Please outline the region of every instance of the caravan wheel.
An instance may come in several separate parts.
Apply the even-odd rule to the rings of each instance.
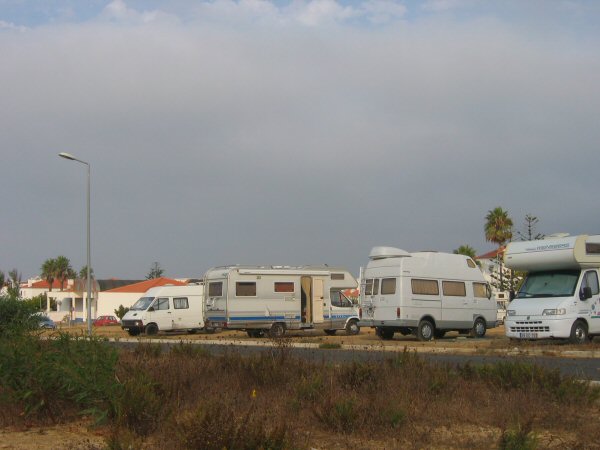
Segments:
[[[279,323],[274,323],[269,331],[269,336],[272,338],[279,338],[284,336],[285,334],[285,327],[283,324]]]

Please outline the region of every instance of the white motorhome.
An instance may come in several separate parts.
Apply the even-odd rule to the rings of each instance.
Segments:
[[[581,343],[596,335],[600,335],[600,291],[599,286],[600,250],[600,235],[582,235],[578,236],[551,237],[541,240],[509,243],[506,249],[504,259],[506,266],[514,270],[529,272],[517,295],[508,306],[505,328],[505,333],[509,338],[524,339],[567,338],[574,343]]]
[[[126,330],[130,336],[136,336],[144,332],[148,335],[154,335],[160,331],[187,330],[192,333],[205,328],[203,314],[203,298],[204,286],[200,284],[193,284],[182,286],[166,285],[149,289],[129,310],[122,318],[122,329]],[[206,332],[213,332],[213,329],[207,328]]]
[[[335,334],[336,330],[345,330],[349,334],[357,334],[360,330],[358,326],[358,308],[344,295],[343,290],[357,288],[357,281],[347,270],[325,266],[229,266],[213,268],[207,271],[204,277],[205,287],[205,318],[207,325],[216,328],[245,330],[250,337],[261,337],[267,333],[274,338],[284,335],[287,330],[322,329],[328,334]]]
[[[360,292],[361,315],[360,326],[375,328],[378,336],[383,339],[392,339],[396,332],[406,335],[413,334],[420,340],[429,340],[443,337],[446,332],[454,330],[477,337],[483,337],[488,329],[496,326],[497,306],[495,300],[491,299],[491,290],[480,269],[470,257],[462,255],[433,252],[419,252],[411,253],[392,247],[374,247],[369,255],[370,260],[363,273]]]

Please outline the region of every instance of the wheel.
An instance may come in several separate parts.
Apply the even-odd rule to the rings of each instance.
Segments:
[[[441,339],[445,336],[446,332],[445,330],[441,330],[437,329],[434,331],[434,335],[436,339]]]
[[[326,332],[324,333],[330,336],[332,336],[336,334],[336,330],[331,329],[327,329],[323,331]]]
[[[152,335],[156,335],[158,332],[158,327],[156,324],[152,323],[148,325],[147,324],[145,331],[146,334],[151,336]]]
[[[283,324],[279,323],[274,323],[270,329],[269,332],[269,336],[272,338],[279,338],[284,336],[285,334],[285,327]]]
[[[140,330],[138,329],[129,329],[128,332],[129,335],[132,336],[138,336],[140,334]]]
[[[356,320],[350,320],[346,325],[345,330],[347,335],[355,335],[359,334],[360,330],[360,328]]]
[[[417,339],[420,341],[428,341],[432,340],[434,336],[435,328],[431,321],[425,319],[421,320],[416,331]]]
[[[394,333],[394,331],[390,329],[381,327],[377,327],[376,330],[376,335],[380,337],[383,340],[389,340],[393,339]]]
[[[471,336],[475,338],[482,338],[485,336],[486,332],[486,324],[485,320],[480,317],[475,320],[472,330],[471,328]]]
[[[588,329],[586,323],[580,320],[576,320],[572,327],[570,336],[569,341],[574,344],[581,344],[585,342],[588,338]]]

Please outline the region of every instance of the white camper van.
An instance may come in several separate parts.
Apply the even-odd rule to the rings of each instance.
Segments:
[[[600,291],[598,282],[600,263],[600,235],[582,235],[578,236],[552,237],[543,240],[508,243],[503,260],[508,268],[529,273],[516,296],[508,306],[505,328],[506,335],[510,338],[523,339],[568,338],[574,343],[581,343],[596,335],[600,335]]]
[[[469,333],[475,337],[483,337],[488,329],[496,326],[497,307],[495,299],[491,299],[491,290],[481,271],[472,259],[467,256],[454,254],[431,252],[420,252],[410,253],[400,249],[389,247],[374,247],[371,252],[369,262],[363,273],[360,298],[361,308],[360,326],[374,327],[378,336],[383,339],[392,339],[396,332],[406,335],[415,334],[419,340],[429,340],[443,337],[447,331],[456,330],[462,333]]]
[[[129,310],[122,319],[122,329],[126,330],[130,336],[136,336],[144,332],[149,335],[153,335],[160,331],[188,330],[188,332],[195,332],[204,328],[203,311],[203,285],[195,284],[183,286],[166,285],[149,289]],[[215,331],[210,328],[206,331]]]
[[[357,281],[347,270],[325,266],[228,266],[210,269],[205,275],[205,319],[207,325],[215,328],[238,329],[244,330],[252,337],[261,337],[266,333],[274,337],[283,336],[287,330],[314,329],[322,329],[329,334],[334,334],[338,330],[345,330],[349,334],[359,333],[358,320],[358,308],[344,295],[343,290],[357,288]]]

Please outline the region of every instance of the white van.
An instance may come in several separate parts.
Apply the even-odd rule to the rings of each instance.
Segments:
[[[161,331],[187,330],[192,333],[205,328],[203,317],[203,285],[195,284],[183,286],[166,285],[149,289],[129,310],[122,318],[122,329],[126,330],[130,336],[136,336],[144,332],[148,335],[154,335]],[[209,328],[209,332],[215,331]]]
[[[368,326],[376,329],[376,334],[383,339],[392,339],[396,332],[406,335],[415,334],[418,339],[425,341],[443,337],[447,331],[456,330],[462,333],[469,333],[475,337],[483,337],[488,329],[496,326],[497,306],[495,300],[491,299],[491,290],[481,271],[472,259],[467,256],[454,254],[431,252],[421,252],[409,253],[403,250],[391,247],[374,247],[371,252],[369,262],[363,273],[360,298],[361,310],[360,326]]]
[[[508,243],[503,260],[508,268],[529,273],[516,296],[508,306],[505,328],[505,333],[509,338],[522,339],[566,338],[575,343],[582,343],[596,335],[600,335],[600,291],[599,287],[600,249],[600,235],[582,235],[578,236],[552,237],[543,240]]]
[[[261,337],[267,333],[274,338],[284,335],[287,330],[322,329],[328,334],[334,334],[338,330],[344,330],[349,334],[357,334],[360,330],[358,326],[358,307],[344,295],[344,290],[357,288],[357,281],[347,270],[325,266],[229,266],[210,269],[204,276],[205,290],[205,319],[208,327],[245,330],[250,337]]]

